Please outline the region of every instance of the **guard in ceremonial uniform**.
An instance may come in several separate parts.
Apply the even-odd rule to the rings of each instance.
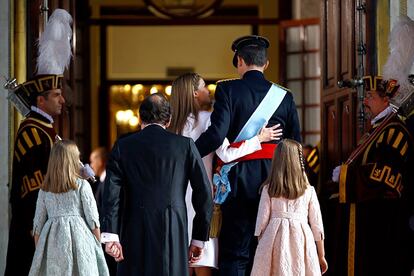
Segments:
[[[338,167],[334,170],[333,180],[339,183],[339,202],[345,204],[349,217],[347,223],[347,242],[346,253],[339,256],[347,256],[339,261],[336,275],[410,275],[413,262],[413,248],[409,248],[409,238],[410,232],[408,220],[409,216],[408,202],[405,194],[413,184],[407,181],[410,159],[413,153],[413,142],[408,130],[389,104],[389,100],[393,97],[399,87],[395,80],[384,80],[379,76],[365,76],[364,81],[367,92],[364,102],[367,110],[371,115],[372,129],[362,138],[370,142],[353,161]]]
[[[231,49],[235,52],[233,62],[241,78],[239,79],[218,81],[216,88],[214,110],[211,116],[211,126],[199,138],[196,143],[201,155],[204,156],[217,149],[226,137],[232,142],[248,139],[257,133],[263,125],[272,126],[280,124],[283,129],[283,138],[288,138],[300,141],[300,129],[296,107],[291,93],[286,89],[266,80],[263,73],[268,65],[267,50],[269,43],[267,38],[252,35],[239,38],[233,42]],[[257,242],[254,231],[259,200],[259,187],[267,178],[271,163],[271,159],[276,145],[276,140],[262,145],[262,150],[246,156],[231,168],[228,174],[228,179],[230,186],[227,192],[231,189],[225,200],[221,205],[222,215],[222,225],[219,240],[219,275],[250,275],[253,260]],[[271,108],[264,112],[262,108],[267,102],[271,102],[275,98],[279,98],[279,101],[264,109]],[[251,121],[262,122],[261,125],[252,126]],[[263,113],[269,113],[268,117],[259,118]],[[264,97],[271,95],[264,101]],[[240,134],[251,133],[246,135]]]
[[[320,160],[320,152],[319,154],[320,143],[318,143],[319,144],[310,149],[309,153],[305,154],[305,151],[304,153],[305,161],[306,159],[305,166],[305,170],[310,184],[315,187],[316,190],[318,188],[319,180]]]
[[[50,32],[61,37],[69,48],[67,57],[57,59],[53,54],[39,52],[38,70],[40,74],[20,85],[13,91],[20,99],[28,113],[20,125],[16,135],[14,147],[11,195],[10,199],[12,211],[5,276],[19,276],[28,275],[34,254],[35,246],[32,234],[33,222],[38,192],[43,182],[43,178],[46,173],[51,148],[56,138],[56,134],[53,125],[53,117],[60,115],[65,101],[62,95],[63,72],[70,59],[70,43],[71,31],[70,27],[71,17],[65,10],[57,10],[52,14],[39,43],[39,49],[47,43],[50,38],[53,42],[47,45],[52,52],[58,50],[53,43],[57,42],[58,48],[62,51],[62,39],[54,37],[46,37]],[[53,32],[56,23],[68,29],[69,33],[63,31]]]

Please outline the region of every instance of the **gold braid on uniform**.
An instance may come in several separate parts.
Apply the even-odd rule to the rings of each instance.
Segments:
[[[219,237],[220,232],[222,224],[222,214],[220,206],[220,204],[214,204],[213,212],[211,221],[210,226],[210,235],[209,233],[210,238],[215,238]]]

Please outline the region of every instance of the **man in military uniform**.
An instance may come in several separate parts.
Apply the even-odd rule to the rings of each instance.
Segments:
[[[337,270],[336,275],[410,275],[412,260],[413,253],[408,252],[407,240],[409,233],[408,214],[409,210],[406,205],[405,194],[411,184],[407,182],[409,161],[413,152],[413,144],[409,133],[404,124],[397,115],[393,113],[389,101],[399,88],[395,80],[384,80],[378,76],[365,76],[364,81],[367,92],[364,102],[367,111],[372,117],[371,123],[372,127],[364,139],[366,147],[352,161],[338,167],[334,170],[332,180],[339,183],[339,199],[341,203],[345,203],[349,214],[347,244],[346,253],[340,256],[345,256],[338,265],[342,271]]]
[[[214,151],[220,146],[226,137],[232,142],[239,142],[240,134],[244,132],[251,118],[257,115],[263,100],[271,91],[272,87],[277,87],[271,98],[280,97],[280,101],[264,121],[269,126],[280,124],[283,129],[283,138],[291,138],[300,142],[300,128],[295,104],[291,93],[286,89],[276,85],[265,79],[264,71],[268,66],[267,50],[270,41],[263,37],[251,35],[239,38],[233,42],[232,47],[234,53],[233,64],[237,69],[240,79],[219,81],[216,88],[214,110],[211,116],[211,126],[201,135],[196,144],[202,156]],[[232,167],[228,175],[231,191],[227,198],[221,206],[222,214],[222,226],[219,238],[219,274],[228,276],[235,275],[249,275],[250,273],[257,243],[254,231],[259,200],[259,187],[267,178],[271,163],[271,159],[277,142],[273,141],[263,145],[261,150],[245,157]],[[250,130],[256,136],[258,128]],[[244,136],[246,140],[250,136]]]

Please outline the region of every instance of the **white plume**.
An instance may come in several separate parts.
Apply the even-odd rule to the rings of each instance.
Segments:
[[[39,53],[37,63],[37,74],[63,74],[64,70],[68,67],[72,53],[70,41],[72,37],[72,32],[70,24],[72,23],[72,17],[66,10],[60,9],[56,9],[49,18],[49,19],[39,40]]]
[[[383,78],[387,80],[392,79],[397,80],[400,86],[400,90],[405,91],[410,85],[408,80],[408,76],[411,68],[414,62],[414,22],[408,16],[400,16],[392,29],[389,39],[389,43],[390,53],[386,63],[383,68]]]

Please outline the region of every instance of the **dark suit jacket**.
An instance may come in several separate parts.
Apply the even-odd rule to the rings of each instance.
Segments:
[[[118,265],[118,275],[188,275],[188,244],[187,219],[185,197],[186,190],[189,180],[193,189],[192,202],[196,213],[193,223],[193,229],[192,238],[203,241],[208,240],[210,222],[212,211],[212,201],[211,188],[200,155],[191,139],[173,134],[156,125],[150,125],[137,133],[118,140],[114,146],[106,168],[107,172],[104,189],[104,204],[102,230],[105,232],[120,233],[120,238],[124,251],[125,260]],[[120,208],[122,209],[119,217]]]
[[[199,138],[195,143],[202,157],[214,151],[221,145],[226,136],[232,143],[265,96],[273,83],[265,79],[264,75],[259,71],[253,70],[245,73],[242,79],[225,80],[218,83],[216,88],[214,110],[211,116],[211,125]],[[230,170],[229,179],[233,189],[232,193],[233,197],[238,191],[237,181],[243,185],[243,196],[252,197],[258,200],[257,188],[263,182],[266,177],[270,160],[255,160],[249,161],[241,162]],[[268,127],[280,123],[283,130],[283,138],[289,138],[301,142],[300,129],[296,107],[291,93],[287,92],[279,107],[271,117],[268,123]],[[252,166],[248,168],[241,169],[246,172],[246,176],[234,173],[240,166]]]

